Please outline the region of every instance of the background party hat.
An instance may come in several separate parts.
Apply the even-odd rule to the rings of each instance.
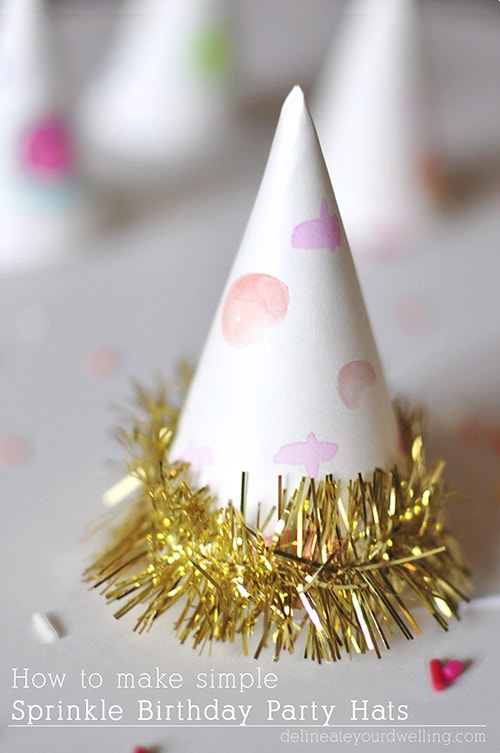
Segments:
[[[91,204],[78,172],[76,150],[64,111],[62,86],[53,55],[53,47],[44,0],[4,0],[0,10],[0,269],[16,270],[37,265],[56,255],[71,242],[87,231],[96,221],[95,207]]]
[[[345,482],[361,473],[370,475],[376,467],[389,469],[398,459],[396,422],[339,212],[314,128],[300,89],[295,87],[284,104],[261,187],[183,410],[170,457],[189,461],[200,484],[207,484],[221,502],[238,502],[242,471],[248,472],[247,517],[253,523],[259,502],[265,514],[277,500],[278,476],[282,474],[284,487],[293,491],[303,475],[317,480],[330,473]]]
[[[97,152],[124,157],[133,161],[179,163],[200,155],[214,143],[222,139],[230,104],[230,59],[226,7],[224,0],[128,0],[123,6],[109,53],[83,96],[80,110],[81,128],[85,139]]]
[[[420,16],[414,0],[352,0],[347,5],[339,28],[323,67],[313,99],[312,109],[328,167],[335,181],[336,192],[353,253],[383,254],[398,251],[416,231],[419,223],[432,209],[433,194],[442,191],[442,178],[432,120],[433,108],[429,98],[429,77],[424,65],[425,49]]]

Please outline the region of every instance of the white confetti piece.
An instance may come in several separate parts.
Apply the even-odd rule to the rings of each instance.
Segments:
[[[38,612],[35,612],[32,616],[32,624],[36,635],[40,643],[55,643],[61,636],[51,620],[48,616]]]
[[[141,481],[133,476],[127,475],[107,490],[102,496],[102,502],[107,507],[113,507],[119,504],[123,501],[128,498],[139,490],[141,486]]]

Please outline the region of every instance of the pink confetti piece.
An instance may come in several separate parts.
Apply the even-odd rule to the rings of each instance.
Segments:
[[[330,442],[320,442],[312,431],[304,442],[295,442],[282,446],[273,458],[274,463],[279,464],[303,465],[309,478],[315,479],[318,477],[320,464],[325,461],[332,459],[336,456],[338,449],[338,444]]]
[[[432,686],[435,691],[440,692],[444,690],[449,686],[444,675],[442,665],[439,659],[432,659],[429,663],[429,667]]]
[[[442,669],[443,674],[446,680],[450,683],[454,682],[463,672],[465,667],[463,662],[459,660],[452,660],[443,664]]]
[[[453,660],[445,662],[442,662],[438,659],[432,659],[429,664],[430,675],[433,688],[436,692],[441,692],[454,683],[454,681],[465,671],[465,663],[459,660]]]
[[[330,214],[327,201],[323,199],[320,209],[320,216],[303,222],[295,226],[292,232],[291,239],[291,244],[293,248],[306,249],[327,249],[334,252],[341,242],[341,228],[338,216],[334,213]]]
[[[27,447],[25,442],[21,437],[14,435],[7,435],[0,437],[0,463],[7,466],[13,466],[21,464],[26,459],[27,451]]]
[[[231,286],[228,292],[224,303],[222,315],[222,330],[224,339],[229,345],[239,348],[251,345],[264,337],[268,329],[277,325],[286,317],[290,298],[287,285],[275,277],[265,274],[252,273],[237,278]]]
[[[87,359],[87,369],[91,375],[100,378],[104,378],[112,376],[117,371],[118,365],[118,357],[113,349],[106,347],[98,347],[89,352]]]
[[[337,380],[337,385],[340,397],[345,406],[351,410],[354,410],[358,408],[363,394],[367,388],[375,383],[376,379],[376,374],[371,362],[364,360],[354,360],[342,366],[338,373]]]

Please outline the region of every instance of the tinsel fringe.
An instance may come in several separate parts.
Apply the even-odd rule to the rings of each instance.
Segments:
[[[180,602],[183,608],[174,626],[182,643],[191,637],[199,649],[212,641],[241,639],[244,653],[248,652],[250,636],[257,632],[261,636],[254,656],[272,642],[276,661],[284,649],[292,651],[299,635],[306,630],[305,656],[320,661],[339,660],[343,651],[361,653],[372,649],[379,657],[395,627],[408,639],[421,632],[407,604],[406,593],[427,609],[445,630],[450,617],[456,614],[469,578],[455,542],[442,525],[443,503],[447,494],[441,479],[443,462],[427,470],[419,419],[400,416],[401,429],[408,446],[408,469],[389,472],[376,469],[371,479],[356,478],[344,489],[329,475],[318,483],[306,478],[287,499],[280,491],[276,530],[269,536],[264,533],[265,525],[250,528],[238,508],[231,504],[216,510],[209,488],[193,489],[188,466],[168,463],[167,454],[179,412],[169,403],[164,387],[154,394],[138,387],[138,397],[143,414],[122,437],[130,449],[129,473],[141,480],[143,489],[104,553],[86,570],[86,578],[95,588],[102,587],[109,601],[125,600],[115,616],[120,617],[136,606],[144,607],[135,627],[140,632],[147,630],[167,609]]]

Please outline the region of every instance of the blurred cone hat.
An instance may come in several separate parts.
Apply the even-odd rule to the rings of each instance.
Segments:
[[[179,163],[198,156],[223,137],[230,106],[230,67],[229,34],[225,0],[127,0],[122,6],[114,38],[106,58],[85,92],[80,106],[80,124],[85,141],[98,152],[123,157],[132,161]]]
[[[44,0],[3,0],[0,9],[0,267],[4,270],[20,270],[40,264],[61,252],[72,241],[88,230],[95,220],[95,211],[83,186],[78,170],[76,149],[63,107],[63,89],[53,55],[53,45]]]
[[[328,167],[335,180],[336,193],[353,253],[380,254],[398,252],[417,231],[419,222],[433,211],[433,195],[442,193],[442,173],[432,115],[430,80],[425,64],[425,42],[420,16],[415,0],[352,0],[346,6],[338,32],[327,56],[314,93],[312,109]]]
[[[284,103],[261,186],[185,404],[169,457],[190,462],[200,484],[207,484],[220,501],[238,501],[242,471],[248,474],[246,516],[252,524],[260,502],[265,515],[276,501],[279,475],[285,488],[293,491],[303,476],[319,479],[330,473],[344,482],[380,467],[389,470],[398,459],[398,429],[340,215],[313,124],[300,89],[295,87]]]

